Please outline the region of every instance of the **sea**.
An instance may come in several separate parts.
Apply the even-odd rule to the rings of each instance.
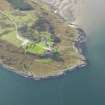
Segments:
[[[7,70],[6,68],[1,65],[0,68],[0,105],[105,105],[105,0],[81,0],[81,7],[79,11],[77,21],[76,23],[82,28],[83,28],[86,33],[87,37],[87,46],[84,52],[84,53],[88,60],[88,65],[82,68],[74,70],[75,71],[69,72],[68,72],[64,75],[57,77],[47,79],[43,80],[35,80],[23,77],[16,74]]]

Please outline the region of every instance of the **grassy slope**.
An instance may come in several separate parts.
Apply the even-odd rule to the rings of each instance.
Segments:
[[[0,29],[1,33],[2,31],[4,32],[2,33],[1,34],[0,39],[4,40],[16,46],[16,47],[20,47],[21,43],[21,41],[17,39],[16,34],[16,29],[14,25],[9,19],[8,17],[2,14],[0,14],[1,22],[7,25],[7,24],[12,26],[10,27],[11,26],[7,26],[5,27]],[[6,13],[4,12],[3,12],[4,14]],[[5,20],[2,19],[6,18],[5,19]],[[3,20],[3,21],[2,22],[2,20]],[[1,23],[1,25],[2,25],[2,24]],[[7,32],[7,30],[8,30],[8,31]]]

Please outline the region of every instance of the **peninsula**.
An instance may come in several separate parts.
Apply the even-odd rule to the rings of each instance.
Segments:
[[[60,14],[55,13],[48,5],[40,0],[16,0],[18,1],[12,0],[0,0],[0,62],[1,64],[6,66],[14,72],[21,74],[25,76],[31,77],[36,79],[49,77],[50,76],[54,76],[62,74],[67,70],[73,70],[71,69],[80,65],[84,65],[85,64],[84,60],[85,60],[84,56],[83,56],[75,45],[75,43],[79,41],[80,39],[79,37],[80,35],[78,31],[75,27],[76,26],[72,27],[74,25],[69,25],[65,22],[63,18],[58,15]]]

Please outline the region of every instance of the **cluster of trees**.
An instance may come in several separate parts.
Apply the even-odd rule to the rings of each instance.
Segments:
[[[32,28],[37,30],[39,32],[47,32],[51,34],[55,34],[54,29],[54,28],[47,18],[43,16],[39,16],[37,21],[32,25]]]

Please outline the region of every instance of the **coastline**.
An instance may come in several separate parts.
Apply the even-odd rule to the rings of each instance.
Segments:
[[[86,41],[86,36],[82,36],[85,35],[81,33],[84,32],[83,30],[76,25],[76,23],[73,24],[69,22],[64,20],[60,15],[58,12],[54,14],[58,15],[61,19],[62,18],[66,25],[67,25],[75,29],[76,33],[77,36],[76,36],[73,48],[77,51],[76,52],[80,54],[81,62],[81,63],[76,64],[73,66],[67,68],[63,70],[59,70],[51,73],[50,74],[42,75],[35,75],[34,73],[26,72],[19,70],[13,67],[11,67],[1,62],[0,63],[2,65],[4,65],[2,66],[6,68],[10,71],[15,72],[15,73],[27,78],[31,78],[35,80],[46,79],[59,76],[62,75],[63,75],[68,71],[73,71],[74,69],[83,67],[87,65],[86,58],[83,53],[82,49],[82,45],[84,45]],[[53,12],[55,11],[53,10],[52,10]]]
[[[47,79],[60,76],[63,75],[65,75],[66,72],[70,71],[70,72],[75,70],[77,68],[81,68],[87,65],[87,61],[85,55],[83,53],[82,51],[81,53],[82,49],[81,44],[85,44],[86,40],[86,35],[85,37],[81,39],[82,33],[78,31],[82,30],[82,29],[73,24],[72,23],[73,28],[75,28],[77,32],[76,32],[78,37],[76,39],[74,43],[74,47],[75,49],[80,55],[82,63],[81,64],[77,64],[71,67],[66,68],[66,69],[51,73],[52,74],[44,75],[36,75],[29,72],[25,72],[15,69],[17,68],[11,67],[3,63],[1,62],[3,61],[0,61],[0,65],[1,65],[8,70],[8,71],[13,72],[17,74],[26,78],[30,78],[36,80]]]
[[[11,67],[2,63],[0,63],[1,66],[5,68],[9,71],[17,74],[18,75],[22,76],[23,77],[35,80],[49,79],[52,78],[62,76],[66,74],[68,72],[74,71],[75,69],[79,69],[86,66],[87,64],[88,63],[79,64],[69,68],[65,69],[60,72],[54,73],[53,75],[53,73],[50,75],[44,75],[42,76],[41,74],[41,76],[33,74],[23,72],[19,70],[16,70],[16,68]]]

